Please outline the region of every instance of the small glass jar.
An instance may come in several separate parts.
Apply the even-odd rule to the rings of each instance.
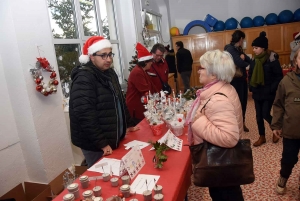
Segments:
[[[152,199],[152,192],[150,190],[146,190],[143,192],[144,200],[145,201],[151,201]]]
[[[106,173],[103,173],[102,175],[103,181],[107,182],[108,181],[110,180],[110,174]]]
[[[79,190],[79,185],[77,183],[73,183],[69,185],[68,186],[67,188],[69,192],[70,193],[74,194],[75,199],[78,199],[80,197]]]
[[[130,177],[127,175],[125,175],[121,177],[122,182],[123,186],[125,184],[130,184]]]
[[[89,198],[92,199],[93,195],[93,191],[89,190],[85,191],[82,193],[83,198],[85,199]]]
[[[102,190],[101,186],[95,186],[93,189],[94,196],[97,197],[101,196],[102,192]]]
[[[114,177],[110,179],[111,185],[111,186],[116,187],[118,186],[118,181],[120,180],[116,177]]]
[[[85,175],[84,175],[79,178],[79,179],[81,183],[82,188],[84,189],[88,188],[89,184],[89,177]]]
[[[153,189],[154,190],[154,194],[162,194],[162,186],[160,185],[155,185]]]
[[[101,197],[96,197],[92,200],[95,201],[102,201],[105,200]]]
[[[164,196],[162,195],[164,194],[155,194],[153,198],[154,198],[154,201],[163,201]]]
[[[74,201],[75,200],[75,196],[71,193],[67,194],[63,196],[63,201]]]
[[[124,186],[123,184],[120,188],[120,190],[124,197],[126,198],[130,197],[130,185],[126,184]]]

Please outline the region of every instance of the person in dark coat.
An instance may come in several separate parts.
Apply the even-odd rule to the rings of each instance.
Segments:
[[[260,137],[252,146],[259,146],[266,143],[265,132],[264,120],[266,120],[270,125],[272,121],[272,117],[270,113],[275,97],[277,88],[279,83],[283,77],[282,69],[280,64],[278,55],[274,52],[268,50],[268,40],[265,32],[261,32],[259,36],[252,43],[253,50],[254,54],[254,60],[251,62],[249,72],[249,88],[252,92],[252,96],[254,100],[256,113],[256,119],[259,133]],[[273,134],[273,142],[276,143],[279,141],[279,137]]]
[[[72,83],[70,94],[69,109],[71,137],[72,143],[76,146],[80,146],[89,168],[103,156],[112,154],[114,149],[118,148],[120,140],[124,138],[126,131],[133,131],[138,129],[138,127],[133,127],[134,123],[131,119],[125,103],[125,99],[121,90],[117,75],[111,67],[113,55],[111,42],[101,36],[93,36],[86,41],[83,50],[83,54],[79,58],[81,65],[74,68],[71,73]]]
[[[236,73],[232,81],[231,80],[231,85],[235,88],[238,94],[241,103],[243,115],[243,120],[244,124],[243,128],[245,132],[249,132],[249,130],[246,126],[245,123],[245,119],[247,104],[248,95],[248,91],[247,76],[246,67],[248,67],[251,59],[243,52],[242,47],[243,41],[245,37],[245,33],[239,30],[236,30],[232,35],[231,43],[225,46],[224,50],[228,51],[232,56],[234,63],[235,64],[237,69],[236,70],[240,72],[240,76]]]
[[[174,49],[168,50],[166,47],[166,54],[165,59],[168,65],[169,71],[169,73],[174,73],[174,77],[176,80],[177,76],[176,61],[175,56]]]
[[[176,56],[177,65],[177,69],[180,74],[182,81],[184,85],[184,92],[186,92],[189,88],[190,90],[190,76],[191,78],[193,59],[191,53],[188,49],[185,49],[182,41],[178,41],[174,44],[176,44],[177,51]]]

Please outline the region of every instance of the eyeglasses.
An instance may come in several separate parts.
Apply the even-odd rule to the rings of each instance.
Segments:
[[[98,55],[94,53],[93,56],[99,56],[104,60],[105,60],[109,57],[111,60],[114,56],[114,53],[110,52],[111,53],[107,54],[106,53]]]
[[[205,70],[206,68],[201,67],[203,66],[198,66],[198,70]]]
[[[155,54],[157,58],[158,57],[163,57],[165,55],[161,54],[163,55]]]

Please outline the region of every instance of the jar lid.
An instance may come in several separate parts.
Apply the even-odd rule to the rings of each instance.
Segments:
[[[90,190],[85,191],[83,192],[83,196],[88,196],[93,194],[94,193]]]
[[[120,190],[125,191],[130,190],[130,185],[126,184],[125,184],[121,186],[120,189]]]
[[[125,176],[120,177],[125,180],[125,179],[129,179],[129,176],[127,175],[123,175]]]
[[[92,200],[95,201],[103,201],[103,198],[101,197],[96,197]]]
[[[67,187],[69,190],[70,190],[78,188],[78,184],[77,183],[73,183],[71,184]]]
[[[101,190],[101,186],[95,186],[93,189],[93,191],[97,191]]]
[[[84,175],[80,177],[79,180],[82,181],[89,179],[88,178],[88,176]]]
[[[163,194],[155,194],[153,198],[156,199],[162,199],[164,197]]]
[[[62,198],[65,200],[70,200],[74,198],[74,195],[72,194],[67,194]]]
[[[114,177],[110,179],[112,180],[111,181],[113,182],[118,181],[118,178]]]

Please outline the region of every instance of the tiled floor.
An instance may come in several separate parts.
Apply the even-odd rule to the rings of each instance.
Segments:
[[[252,147],[254,162],[255,182],[251,184],[242,186],[245,201],[296,201],[300,200],[299,189],[298,185],[300,173],[300,167],[299,162],[294,168],[292,174],[287,183],[287,193],[282,196],[276,194],[275,190],[275,184],[277,180],[279,175],[281,154],[282,152],[282,139],[276,145],[272,141],[272,133],[267,123],[265,121],[267,143],[259,147]],[[246,124],[250,131],[250,132],[243,134],[243,138],[249,138],[252,144],[254,142],[259,138],[258,131],[255,116],[255,112],[254,103],[250,93],[249,97],[246,115]],[[203,188],[192,185],[189,189],[188,194],[189,201],[210,201],[211,199],[208,192],[208,188]]]

